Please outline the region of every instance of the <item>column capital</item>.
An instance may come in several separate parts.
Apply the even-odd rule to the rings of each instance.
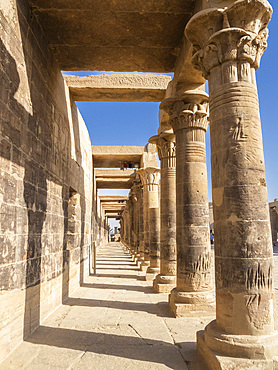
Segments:
[[[160,177],[160,169],[156,167],[146,167],[148,168],[144,168],[137,170],[137,172],[140,176],[142,183],[144,187],[147,186],[147,189],[150,191],[154,190],[154,186],[158,186],[159,181]]]
[[[187,129],[189,130],[200,129],[206,132],[208,125],[208,105],[206,101],[202,104],[191,103],[187,103],[183,101],[177,101],[170,112],[170,123],[176,133],[179,130]]]
[[[239,70],[242,62],[249,63],[251,68],[258,69],[261,57],[267,46],[268,31],[266,27],[272,15],[272,6],[265,0],[242,0],[236,2],[229,7],[222,9],[215,8],[202,11],[194,15],[188,23],[185,30],[185,35],[193,45],[193,53],[192,62],[195,68],[202,71],[203,76],[207,79],[212,69],[227,62],[234,62],[239,63],[238,68]],[[240,75],[232,66],[229,72],[234,75],[232,82],[241,80]],[[241,71],[244,77],[247,71]]]
[[[149,141],[156,144],[158,151],[158,155],[160,160],[165,159],[175,158],[176,156],[176,149],[175,136],[172,129],[166,131],[164,131],[159,134],[154,136],[149,139]]]

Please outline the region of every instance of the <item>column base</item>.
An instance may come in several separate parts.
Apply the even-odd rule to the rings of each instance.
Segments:
[[[138,261],[140,257],[140,254],[136,253],[134,257],[134,261],[138,266]]]
[[[157,275],[153,282],[153,287],[156,292],[161,293],[170,293],[176,286],[176,277],[174,276],[169,276],[161,274]]]
[[[160,268],[156,268],[149,266],[146,271],[145,280],[148,281],[153,281],[158,274],[159,274]]]
[[[140,268],[141,265],[144,260],[142,257],[139,257],[136,262],[136,265]]]
[[[211,316],[215,315],[215,304],[214,295],[211,291],[205,292],[188,292],[178,291],[175,287],[169,295],[169,304],[170,308],[176,317],[183,317],[192,316],[190,317],[199,316]]]
[[[133,262],[135,262],[136,258],[136,256],[135,252],[131,252],[131,257]]]
[[[277,331],[273,335],[265,336],[230,335],[222,333],[216,330],[215,320],[206,327],[205,331],[201,331],[197,332],[197,350],[208,367],[208,369],[215,370],[227,370],[246,369],[255,370],[259,369],[264,370],[271,370],[278,369],[278,350]],[[210,348],[212,342],[217,349]],[[216,335],[213,339],[212,335]]]
[[[148,267],[150,266],[150,261],[145,261],[145,260],[141,263],[140,268],[141,271],[145,271],[146,272]]]

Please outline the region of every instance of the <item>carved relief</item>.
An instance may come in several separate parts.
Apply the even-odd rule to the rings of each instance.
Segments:
[[[211,265],[211,260],[210,253],[208,253],[204,255],[200,255],[197,259],[197,260],[192,263],[192,270],[195,272],[201,272],[199,271],[206,273],[210,271]]]
[[[265,288],[269,290],[272,289],[272,266],[264,267],[259,263],[258,264],[249,268],[246,272],[246,288],[248,289],[252,289],[254,288],[260,290]]]
[[[210,272],[211,268],[211,260],[210,253],[206,253],[208,254],[198,256],[198,258],[190,264],[189,263],[188,269],[191,271],[185,271],[185,283],[196,291],[202,288],[202,289],[210,287],[211,283],[211,276]]]
[[[237,118],[235,127],[233,130],[233,140],[237,142],[246,142],[248,137],[245,132],[245,131],[241,116],[238,118]]]
[[[271,305],[267,296],[266,295],[258,294],[253,294],[249,295],[244,296],[246,300],[246,305],[248,316],[250,321],[256,329],[263,330],[265,326],[270,324],[271,322],[271,316],[272,310]]]

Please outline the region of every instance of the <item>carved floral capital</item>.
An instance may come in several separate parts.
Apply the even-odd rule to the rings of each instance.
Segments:
[[[148,168],[139,169],[137,172],[139,175],[141,179],[143,186],[148,186],[151,188],[154,186],[159,184],[160,176],[160,169],[155,167],[146,167]]]
[[[199,104],[195,103],[187,103],[183,101],[177,101],[173,106],[170,112],[170,124],[172,125],[174,132],[184,129],[200,129],[206,132],[208,125],[208,103],[204,102]]]
[[[167,138],[164,138],[162,137],[158,139],[157,144],[159,159],[161,160],[165,158],[175,158],[176,156],[176,145],[175,141],[171,140],[167,140]]]
[[[185,32],[186,36],[193,45],[193,51],[192,62],[195,68],[202,71],[204,77],[207,78],[213,68],[227,62],[248,62],[254,70],[259,68],[261,57],[267,46],[268,31],[266,27],[272,15],[272,9],[269,3],[265,0],[239,0],[229,7],[224,9],[210,9],[197,13],[188,23]]]

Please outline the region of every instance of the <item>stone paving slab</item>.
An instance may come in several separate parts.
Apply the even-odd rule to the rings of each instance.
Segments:
[[[5,369],[95,369],[149,369],[202,370],[207,369],[196,353],[196,332],[203,329],[214,317],[174,318],[167,303],[168,294],[156,294],[152,288],[152,282],[141,281],[138,275],[139,269],[133,262],[120,243],[111,243],[99,250],[97,275],[89,277],[85,283],[61,306],[24,342],[0,365],[0,370]],[[278,247],[274,252],[275,267],[274,273],[276,305],[278,301]]]

